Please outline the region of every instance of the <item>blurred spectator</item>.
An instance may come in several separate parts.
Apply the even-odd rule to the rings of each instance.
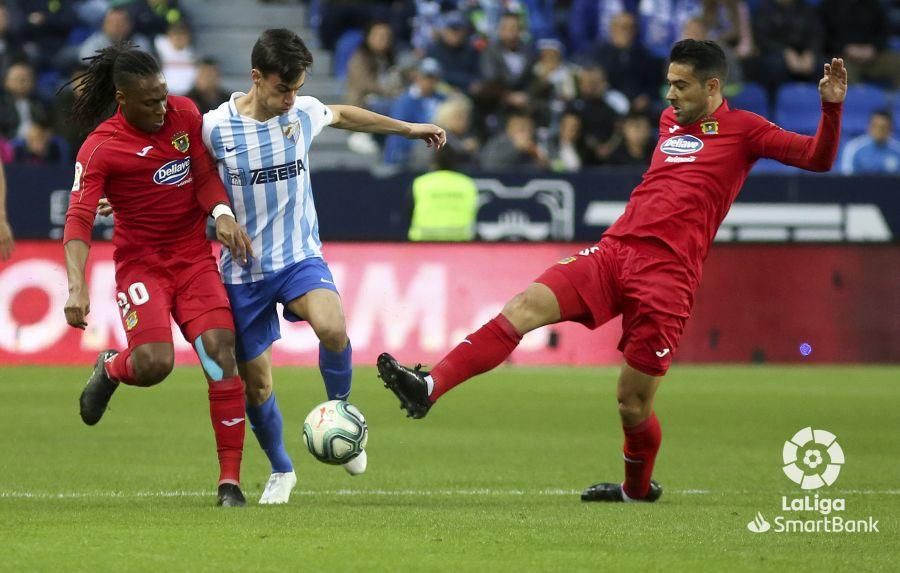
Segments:
[[[144,36],[133,32],[133,23],[126,7],[113,7],[108,10],[104,18],[102,29],[96,32],[86,39],[79,49],[79,58],[84,59],[94,56],[96,51],[100,50],[120,41],[129,40],[133,42],[139,47],[145,50],[152,51],[154,45]]]
[[[649,162],[655,149],[656,141],[650,120],[644,113],[632,112],[626,118],[622,126],[622,136],[617,146],[613,149],[608,158],[608,162],[613,165],[637,165],[646,166]]]
[[[582,119],[576,114],[568,111],[560,117],[558,132],[556,138],[551,141],[548,152],[551,169],[558,172],[575,172],[581,169],[589,152],[585,147],[584,140],[582,136]]]
[[[320,0],[320,21],[318,27],[318,34],[321,47],[326,50],[333,52],[337,41],[344,32],[351,29],[363,29],[374,20],[391,22],[393,27],[397,31],[395,21],[403,18],[406,14],[405,2],[396,3],[392,0]]]
[[[444,8],[443,3],[439,0],[414,0],[415,10],[415,15],[412,21],[411,40],[411,45],[416,54],[420,56],[426,53],[429,48],[434,41],[441,22],[441,15]]]
[[[186,23],[182,22],[176,22],[170,25],[166,34],[157,36],[154,40],[154,44],[170,93],[176,95],[186,95],[194,84],[197,74],[196,56],[191,43],[191,33]]]
[[[51,119],[45,111],[36,111],[24,137],[18,137],[11,141],[14,155],[14,162],[21,164],[38,165],[48,165],[68,163],[71,158],[68,145],[64,139],[54,133]]]
[[[573,100],[577,94],[576,80],[574,70],[563,59],[563,46],[560,41],[553,39],[542,39],[537,42],[538,59],[533,68],[533,79],[529,90],[531,95],[532,105],[536,113],[538,124],[544,126],[549,125],[554,117],[558,117],[567,103]]]
[[[825,27],[826,56],[844,57],[850,81],[868,80],[889,82],[896,88],[900,87],[900,54],[888,50],[888,23],[886,10],[880,0],[823,0],[820,8],[824,19]]]
[[[549,166],[549,161],[546,155],[537,144],[535,137],[535,128],[533,120],[527,115],[520,113],[510,113],[507,118],[505,131],[491,139],[485,146],[481,154],[481,166],[487,170],[499,170],[524,167],[545,168]]]
[[[79,21],[92,29],[97,29],[101,27],[104,17],[110,6],[110,0],[80,0],[75,3],[75,8]]]
[[[0,4],[0,75],[5,75],[8,66],[14,61],[23,59],[24,55],[21,48],[22,41],[17,31],[11,26],[9,10],[5,4]]]
[[[609,144],[614,134],[619,116],[627,114],[629,108],[627,98],[618,92],[610,93],[603,68],[591,67],[583,70],[578,74],[579,97],[569,105],[569,109],[581,118],[584,137],[584,145],[589,152],[585,159],[586,164],[596,164],[604,162],[610,150]]]
[[[744,0],[703,0],[702,17],[710,39],[729,49],[741,59],[751,56],[755,50],[752,22],[749,8]]]
[[[518,15],[529,38],[544,38],[556,35],[555,24],[555,10],[558,4],[563,4],[554,0],[462,0],[458,4],[471,18],[479,35],[486,39],[495,39],[499,26],[499,22],[505,13],[514,13]]]
[[[703,0],[640,0],[637,17],[638,21],[637,28],[632,34],[639,32],[638,42],[654,57],[661,60],[668,58],[672,45],[679,37],[684,24],[692,18],[703,16]],[[614,17],[610,25],[610,32],[607,41],[613,44],[616,18]],[[611,78],[613,78],[612,70],[607,69]]]
[[[437,107],[446,97],[437,91],[442,72],[440,65],[433,58],[425,58],[420,64],[417,71],[415,82],[406,93],[402,95],[392,104],[389,115],[397,119],[412,122],[427,123],[432,121]],[[397,135],[392,135],[387,137],[385,144],[385,160],[387,164],[400,165],[406,164],[409,159],[411,147],[416,143]]]
[[[482,55],[481,68],[481,76],[485,83],[484,94],[485,103],[492,111],[502,106],[522,110],[528,107],[528,96],[526,91],[530,83],[535,57],[531,44],[523,40],[519,15],[514,13],[505,13],[500,20],[497,39],[489,44]]]
[[[24,49],[35,66],[39,69],[49,68],[54,65],[56,56],[66,44],[71,31],[77,24],[77,15],[73,8],[73,2],[65,2],[57,0],[18,0],[14,5],[24,19],[21,30],[21,35],[24,42]]]
[[[744,78],[744,72],[743,68],[745,64],[740,61],[733,50],[727,44],[720,47],[722,47],[726,57],[726,61],[728,69],[727,84],[729,86],[736,84],[740,84]],[[682,32],[681,39],[691,39],[701,41],[710,40],[707,28],[702,17],[697,17],[689,20],[685,23]],[[730,95],[730,88],[726,86],[726,95]]]
[[[471,42],[471,32],[468,22],[460,12],[452,12],[444,15],[443,19],[435,40],[428,50],[427,54],[439,62],[443,70],[443,79],[450,85],[465,93],[472,94],[479,89],[480,57]]]
[[[380,113],[389,113],[391,100],[397,93],[402,82],[399,77],[400,73],[395,67],[395,57],[392,28],[385,22],[373,21],[367,28],[363,42],[348,62],[345,96],[349,104],[365,108]],[[365,155],[379,154],[380,148],[375,136],[369,133],[355,132],[348,137],[348,145],[352,151]]]
[[[346,100],[348,104],[371,109],[378,106],[372,106],[373,100],[382,100],[396,96],[396,89],[389,73],[395,62],[392,31],[388,23],[377,21],[369,24],[363,43],[352,56],[348,64],[346,83]],[[384,112],[383,108],[377,110]]]
[[[469,241],[474,238],[476,219],[478,208],[478,190],[474,180],[458,170],[455,148],[446,146],[440,150],[433,152],[432,171],[417,177],[413,182],[412,188],[413,198],[413,211],[408,236],[411,241]]]
[[[595,46],[608,40],[611,21],[615,16],[624,11],[636,13],[640,0],[574,0],[568,13],[568,36],[570,47],[576,56],[588,54]]]
[[[623,13],[614,17],[611,25],[609,42],[600,45],[596,51],[596,60],[606,71],[610,85],[628,97],[632,108],[642,111],[649,109],[652,103],[659,99],[658,95],[662,76],[662,62],[653,57],[637,40],[637,25],[635,17],[627,13]]]
[[[77,153],[86,137],[85,133],[71,119],[71,113],[75,103],[81,93],[82,87],[78,79],[86,71],[86,67],[80,66],[73,71],[70,78],[71,82],[67,84],[57,93],[53,102],[52,111],[53,127],[54,131],[66,140],[70,152]],[[74,156],[69,159],[75,160]]]
[[[230,94],[222,87],[220,73],[216,60],[212,58],[204,58],[199,63],[194,85],[187,95],[197,106],[201,114],[216,108],[223,102],[229,99]]]
[[[178,0],[112,0],[111,5],[118,6],[123,5],[127,7],[135,32],[149,38],[154,38],[160,35],[166,34],[172,24],[181,24],[188,25],[186,14],[181,10]]]
[[[0,135],[10,140],[16,137],[25,137],[32,121],[32,117],[41,106],[35,95],[35,81],[33,68],[26,62],[17,62],[8,68],[4,82],[4,90],[0,95]]]
[[[758,57],[749,62],[747,69],[749,78],[763,85],[773,92],[781,84],[788,81],[813,81],[821,72],[821,64],[823,41],[823,31],[816,10],[801,0],[767,0],[754,16],[754,26],[757,44],[760,52]]]
[[[432,122],[445,129],[447,137],[446,146],[454,148],[454,160],[459,168],[470,168],[477,164],[477,159],[480,143],[472,131],[472,102],[464,96],[454,96],[445,101],[438,106]],[[416,169],[425,169],[433,159],[434,150],[425,146],[419,145],[414,147],[412,167]]]
[[[868,127],[867,134],[858,136],[847,143],[842,153],[841,162],[841,169],[844,174],[881,173],[900,173],[900,142],[891,136],[893,124],[893,119],[890,113],[886,111],[880,111],[872,114]]]

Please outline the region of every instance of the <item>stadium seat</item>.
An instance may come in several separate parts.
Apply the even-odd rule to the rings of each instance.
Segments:
[[[71,46],[79,46],[97,30],[89,26],[81,26],[77,26],[72,29],[67,39],[67,44]]]
[[[740,92],[728,99],[729,105],[732,108],[740,109],[752,112],[765,117],[769,117],[769,108],[767,94],[763,87],[755,83],[744,83]]]
[[[845,105],[843,110],[842,131],[845,137],[853,137],[865,132],[872,112],[889,109],[887,93],[883,89],[872,85],[860,84],[849,87]]]
[[[779,88],[776,99],[775,122],[784,129],[810,135],[815,134],[820,118],[820,99],[816,85],[809,83],[786,83]]]
[[[340,79],[345,79],[349,62],[351,58],[364,39],[364,34],[362,30],[356,29],[351,29],[344,32],[336,42],[333,63],[333,72],[334,76]]]
[[[751,174],[757,175],[761,174],[765,174],[774,175],[772,174],[785,175],[801,173],[804,171],[803,170],[795,167],[786,165],[772,159],[766,159],[764,158],[757,161],[751,170]]]

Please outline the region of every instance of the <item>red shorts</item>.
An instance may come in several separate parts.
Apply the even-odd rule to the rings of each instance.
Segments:
[[[675,255],[664,246],[652,240],[604,238],[601,242],[559,262],[545,271],[536,281],[549,287],[557,298],[563,320],[579,322],[594,330],[621,313],[623,333],[618,346],[630,366],[648,375],[663,376],[670,365],[691,310],[698,281]]]
[[[117,304],[120,308],[123,325],[131,348],[150,342],[172,342],[171,317],[175,319],[187,341],[191,343],[204,331],[215,328],[234,330],[229,301],[220,277],[214,256],[208,251],[186,253],[172,252],[146,254],[138,258],[116,261]]]

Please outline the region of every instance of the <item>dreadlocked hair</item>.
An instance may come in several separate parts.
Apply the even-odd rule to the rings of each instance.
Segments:
[[[95,55],[83,60],[88,65],[87,70],[62,87],[61,90],[71,84],[81,92],[76,99],[72,109],[71,116],[76,125],[87,131],[92,129],[115,112],[115,92],[126,82],[137,77],[144,77],[161,73],[160,65],[152,55],[139,49],[131,42],[123,41],[97,51]]]

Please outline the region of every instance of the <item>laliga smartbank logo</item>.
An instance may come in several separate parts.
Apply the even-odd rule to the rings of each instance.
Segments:
[[[826,486],[832,486],[837,479],[844,461],[844,453],[834,434],[827,431],[807,427],[799,431],[789,440],[784,443],[783,450],[784,474],[804,490],[814,490]]]
[[[770,531],[777,533],[860,533],[879,532],[877,520],[870,516],[866,519],[850,519],[842,515],[846,510],[846,499],[838,497],[827,497],[816,492],[811,496],[782,496],[780,510],[790,515],[777,515],[769,521],[760,510],[747,525],[747,529],[754,533],[764,533]],[[845,460],[844,453],[834,434],[828,431],[806,426],[783,444],[783,473],[795,484],[806,492],[832,486],[837,480]]]

